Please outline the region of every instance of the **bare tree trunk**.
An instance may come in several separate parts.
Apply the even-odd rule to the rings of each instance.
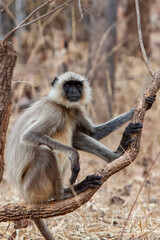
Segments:
[[[112,50],[116,43],[116,31],[117,9],[117,0],[112,1],[112,0],[105,1],[101,0],[97,1],[98,0],[93,0],[93,14],[91,15],[90,32],[90,38],[91,42],[89,66],[89,70],[88,75],[93,83],[94,95],[95,102],[94,103],[96,112],[98,116],[99,120],[104,121],[108,118],[111,118],[113,114],[114,90],[115,82],[115,54]]]
[[[4,152],[6,137],[6,133],[8,125],[9,118],[11,105],[11,82],[13,71],[15,66],[16,60],[17,57],[16,52],[10,43],[0,41],[0,182],[2,179],[4,167]]]

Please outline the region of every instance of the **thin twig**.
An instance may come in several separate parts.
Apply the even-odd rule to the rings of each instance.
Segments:
[[[44,4],[40,6],[31,13],[30,13],[28,17],[22,21],[19,25],[8,33],[6,35],[3,40],[4,43],[7,39],[8,41],[9,36],[10,38],[12,34],[19,29],[23,27],[25,27],[34,23],[52,14],[60,9],[61,9],[66,6],[68,6],[66,5],[70,3],[74,0],[69,0],[55,8],[45,14],[44,14],[37,18],[27,23],[22,24],[24,23],[22,22],[26,22],[32,15],[43,7],[47,5],[48,4],[54,0],[50,0],[48,1],[46,2],[48,3],[44,3]]]
[[[49,0],[43,4],[39,6],[30,13],[26,18],[13,29],[8,33],[6,35],[3,40],[3,42],[7,40],[12,34],[20,28],[21,25],[21,28],[23,24],[30,18],[38,11],[44,7],[46,6],[53,1],[55,0]]]
[[[160,155],[160,153],[159,151],[155,158],[150,167],[143,181],[136,197],[131,208],[127,218],[124,225],[123,230],[122,228],[121,238],[123,238],[124,231],[128,222],[132,212],[135,206],[137,201],[144,186],[144,184],[145,184],[148,177],[152,169]]]
[[[131,239],[134,240],[140,240],[145,239],[143,238],[147,236],[156,230],[160,227],[160,224],[158,224],[158,226],[151,230],[138,237],[134,238]]]
[[[81,0],[78,0],[78,4],[80,15],[80,20],[84,19],[83,18],[83,13],[81,4]]]
[[[140,14],[139,5],[139,1],[137,0],[135,0],[136,13],[137,19],[137,24],[138,32],[139,42],[143,58],[149,72],[152,77],[154,76],[154,71],[152,69],[148,60],[148,57],[147,57],[143,42],[143,40],[141,28],[141,23]]]
[[[4,8],[0,9],[0,13],[4,11],[5,9],[6,11],[6,8],[15,0],[11,0],[7,5],[7,0],[6,0],[2,3],[0,3],[1,7],[2,5],[3,7]]]
[[[17,25],[18,23],[15,16],[11,10],[11,9],[7,7],[9,6],[5,6],[4,10],[6,14],[10,17],[14,24]],[[3,4],[1,3],[0,3],[1,6]],[[0,13],[2,12],[4,11],[0,11]]]
[[[62,8],[66,6],[68,6],[66,5],[70,3],[74,0],[68,0],[68,1],[51,10],[45,14],[27,23],[20,26],[20,28],[23,27],[25,27],[29,25],[42,19],[48,16]]]
[[[23,25],[27,20],[28,20],[38,11],[52,2],[56,0],[49,0],[47,1],[43,4],[39,6],[30,13],[21,23],[20,22],[16,28]]]
[[[7,5],[6,0],[4,1],[4,5],[2,5],[0,2],[0,6],[1,4],[3,7],[4,8],[0,9],[0,12],[3,12],[5,10],[6,6]]]

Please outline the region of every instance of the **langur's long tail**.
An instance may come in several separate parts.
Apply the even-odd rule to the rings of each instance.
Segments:
[[[34,221],[35,223],[42,235],[45,239],[46,240],[55,240],[55,239],[50,232],[47,226],[43,220],[39,218],[35,218]]]

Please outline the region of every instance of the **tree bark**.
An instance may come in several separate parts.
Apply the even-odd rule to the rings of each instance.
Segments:
[[[4,151],[5,147],[6,135],[8,124],[11,106],[11,83],[13,72],[16,62],[17,56],[16,52],[10,42],[4,42],[0,41],[0,182],[2,179],[4,167]]]
[[[0,222],[5,221],[9,221],[25,219],[32,219],[37,217],[44,218],[53,217],[66,214],[71,212],[78,208],[89,200],[94,194],[98,189],[88,189],[88,190],[72,198],[61,201],[56,201],[58,202],[53,201],[43,204],[30,205],[24,204],[10,204],[0,207]],[[136,158],[139,151],[140,146],[141,132],[134,135],[135,140],[125,154],[119,158],[109,164],[103,169],[96,173],[102,176],[102,183],[104,183],[109,177],[123,169],[132,163]],[[139,122],[143,123],[146,111],[147,106],[145,102],[145,98],[149,96],[153,96],[157,93],[160,88],[160,71],[154,75],[153,80],[143,95],[139,98],[136,109],[133,119],[134,122]]]

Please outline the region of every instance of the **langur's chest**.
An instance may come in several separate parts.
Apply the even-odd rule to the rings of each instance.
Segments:
[[[69,116],[65,121],[65,122],[61,129],[55,133],[52,137],[54,139],[61,142],[62,143],[68,146],[72,146],[72,140],[73,132],[75,124],[74,122],[69,119]],[[55,154],[58,160],[57,162],[59,167],[60,172],[62,176],[62,180],[63,179],[64,173],[66,168],[68,164],[68,157],[66,153],[56,152],[55,153]]]
[[[69,117],[66,117],[65,122],[63,125],[62,127],[61,125],[61,129],[56,132],[52,137],[53,139],[57,140],[66,145],[71,146],[72,144],[72,140],[73,132],[75,124],[73,121],[71,121]]]

